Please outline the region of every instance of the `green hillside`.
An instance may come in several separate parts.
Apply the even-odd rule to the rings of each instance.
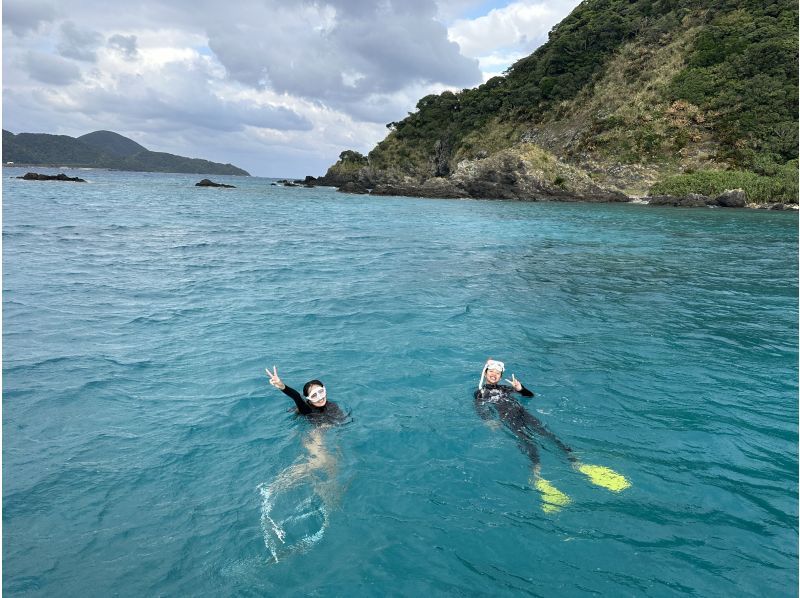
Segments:
[[[34,164],[64,165],[68,166],[90,164],[102,161],[105,157],[102,151],[78,141],[72,137],[61,135],[37,134],[22,133],[15,135],[3,129],[3,163],[11,162],[15,163]]]
[[[144,147],[132,140],[116,133],[109,131],[96,131],[76,138],[80,141],[113,156],[122,157],[127,157],[148,150]]]
[[[129,171],[233,175],[250,176],[247,172],[230,164],[222,164],[200,159],[183,157],[167,153],[150,151],[134,141],[119,134],[108,131],[99,131],[76,138],[60,135],[21,133],[16,135],[3,129],[3,163],[30,166],[63,166],[93,168],[104,168]]]
[[[550,32],[549,41],[531,55],[515,63],[504,76],[491,79],[477,88],[426,96],[404,120],[387,124],[390,134],[367,155],[372,179],[414,177],[421,180],[452,175],[461,164],[534,144],[589,174],[596,183],[632,194],[644,194],[655,182],[675,181],[672,177],[704,170],[745,172],[779,179],[767,194],[752,199],[797,201],[798,95],[798,4],[793,0],[586,0]]]

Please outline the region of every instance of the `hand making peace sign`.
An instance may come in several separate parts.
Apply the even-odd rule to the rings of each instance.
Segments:
[[[522,385],[520,381],[515,378],[514,374],[512,374],[512,378],[511,380],[505,379],[505,381],[510,383],[517,392],[521,391],[522,387]]]
[[[285,384],[281,380],[278,375],[277,368],[274,364],[272,372],[267,367],[265,371],[270,378],[270,384],[279,389],[279,390],[283,390],[285,388]]]

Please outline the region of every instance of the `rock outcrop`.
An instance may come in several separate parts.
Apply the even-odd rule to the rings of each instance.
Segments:
[[[718,196],[714,197],[698,194],[689,194],[685,196],[673,196],[665,195],[653,196],[648,198],[648,204],[652,206],[697,207],[719,207],[742,208],[747,206],[745,191],[741,189],[735,189],[733,190],[726,190]]]
[[[228,188],[236,188],[235,186],[227,184],[219,183],[214,182],[208,179],[204,179],[199,182],[195,184],[195,186],[204,187]]]
[[[369,194],[369,189],[365,187],[361,184],[357,182],[353,181],[348,181],[339,187],[338,190],[339,192],[355,194]]]
[[[371,189],[371,194],[440,198],[470,198],[530,201],[580,201],[625,202],[631,199],[616,188],[605,188],[595,184],[586,172],[569,165],[533,144],[522,144],[490,155],[482,154],[473,159],[461,160],[452,172],[444,176],[445,169],[440,159],[446,149],[440,144],[431,161],[431,173],[423,178],[390,171],[375,171],[367,165],[357,169],[348,169],[346,178],[343,168],[330,168],[337,173],[336,185],[349,192],[362,192],[354,189]]]
[[[51,181],[83,182],[84,183],[88,181],[78,177],[69,177],[62,173],[55,175],[49,175],[31,172],[29,172],[22,176],[16,177],[18,179],[28,180]]]

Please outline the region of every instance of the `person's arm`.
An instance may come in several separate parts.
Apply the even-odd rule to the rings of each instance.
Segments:
[[[308,414],[313,412],[308,404],[300,395],[297,391],[284,384],[278,375],[276,366],[273,366],[273,371],[266,369],[267,374],[270,378],[270,384],[282,391],[283,393],[292,398],[295,403],[300,414]]]
[[[295,403],[300,414],[308,414],[312,412],[311,408],[308,404],[296,390],[284,384],[281,390],[283,393],[292,398]]]
[[[512,379],[510,380],[506,379],[506,381],[510,383],[513,389],[524,397],[528,397],[529,398],[535,396],[533,392],[523,386],[521,382],[512,374]]]

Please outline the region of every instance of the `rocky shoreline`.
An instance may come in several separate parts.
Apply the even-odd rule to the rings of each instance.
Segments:
[[[749,202],[743,189],[730,189],[715,197],[695,194],[684,196],[635,196],[627,195],[618,190],[604,188],[575,176],[568,180],[557,175],[551,179],[522,172],[525,164],[516,164],[520,168],[504,169],[482,169],[478,172],[463,170],[446,177],[433,177],[422,180],[407,176],[394,175],[383,172],[377,173],[366,167],[347,174],[338,173],[329,171],[325,176],[317,178],[308,175],[301,183],[305,186],[333,186],[341,193],[383,196],[403,196],[407,197],[503,200],[611,203],[636,203],[654,206],[666,206],[690,208],[733,208],[779,210],[799,210],[798,204],[780,203],[757,203]]]

